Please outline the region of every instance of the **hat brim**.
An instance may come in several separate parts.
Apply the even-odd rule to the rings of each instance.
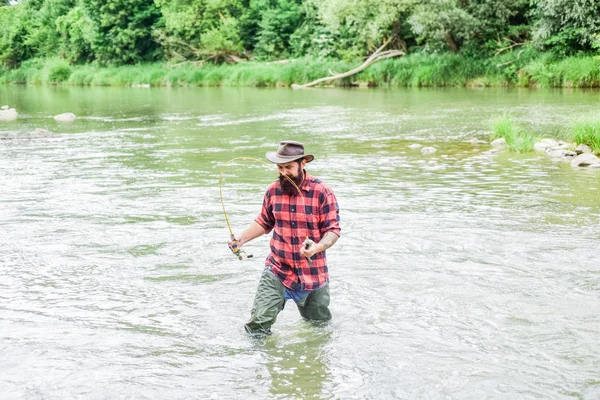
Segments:
[[[314,156],[310,154],[301,155],[295,156],[280,156],[275,152],[266,152],[266,158],[271,162],[277,164],[284,164],[293,161],[301,159],[305,159],[309,162],[314,161]]]

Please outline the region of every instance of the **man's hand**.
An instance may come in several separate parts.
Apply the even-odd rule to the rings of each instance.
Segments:
[[[307,238],[304,242],[302,247],[299,253],[304,257],[310,258],[315,254],[326,250],[335,244],[339,237],[334,233],[328,231],[323,237],[319,243],[315,243],[311,240]]]
[[[228,246],[235,256],[237,256],[239,260],[243,260],[245,253],[245,252],[241,250],[241,248],[242,244],[238,238],[236,238],[232,233],[231,238],[228,242]],[[247,257],[252,257],[251,255]]]
[[[228,241],[228,245],[230,249],[234,252],[236,252],[242,245],[240,242],[238,238],[233,235],[232,235],[231,239]]]
[[[315,254],[321,251],[323,251],[322,250],[319,245],[315,243],[311,240],[307,238],[304,242],[300,252],[301,255],[309,259]]]

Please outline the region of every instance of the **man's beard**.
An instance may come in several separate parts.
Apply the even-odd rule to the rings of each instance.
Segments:
[[[280,174],[279,179],[281,188],[283,193],[292,196],[298,192],[298,190],[287,178]],[[299,188],[304,179],[303,171],[300,171],[298,177],[288,176]]]

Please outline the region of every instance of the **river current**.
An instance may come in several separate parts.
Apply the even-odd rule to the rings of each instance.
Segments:
[[[0,103],[16,108],[20,119],[0,125],[0,399],[216,398],[391,399],[600,399],[600,169],[577,169],[538,153],[489,152],[490,121],[505,115],[542,135],[559,136],[574,120],[597,117],[600,92],[501,89],[367,90],[56,88],[0,86]],[[268,249],[267,236],[245,245],[254,258],[238,262],[227,247],[228,231],[219,199],[219,176],[226,162],[235,157],[262,157],[284,139],[301,140],[316,159],[306,169],[332,186],[340,205],[342,237],[328,253],[333,320],[319,327],[303,321],[290,301],[267,338],[250,338],[243,331]],[[259,163],[239,161],[224,170],[224,201],[234,232],[240,232],[259,212],[265,187],[276,178],[276,171]],[[58,124],[51,116],[70,111],[78,116],[72,124]],[[423,156],[418,146],[434,146],[438,152]],[[54,134],[31,134],[38,127]]]

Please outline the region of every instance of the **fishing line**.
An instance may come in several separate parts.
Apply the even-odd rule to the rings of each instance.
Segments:
[[[224,174],[229,165],[237,161],[253,161],[261,163],[272,168],[274,164],[265,161],[260,159],[249,157],[237,157],[226,162],[220,172],[219,185],[220,201],[227,226],[232,240],[235,240],[235,236],[232,229],[226,210],[223,194],[223,182]],[[306,211],[305,198],[300,188],[290,177],[285,174],[281,174],[278,170],[278,173],[290,182],[297,190],[302,200],[305,212]],[[230,249],[241,261],[245,256],[250,259],[253,255],[248,255],[238,247]],[[308,249],[313,242],[307,236],[305,243],[306,243],[305,248]],[[310,264],[312,264],[312,260],[308,259]]]

